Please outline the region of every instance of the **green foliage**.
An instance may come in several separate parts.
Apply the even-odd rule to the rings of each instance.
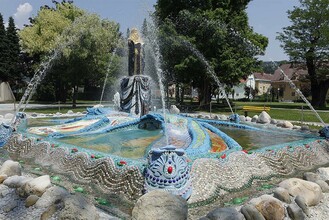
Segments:
[[[40,56],[42,60],[51,53],[58,52],[62,55],[58,59],[54,61],[54,64],[49,72],[48,83],[52,84],[51,88],[55,88],[56,99],[65,102],[72,87],[76,93],[78,87],[84,86],[86,88],[94,86],[98,87],[102,85],[108,68],[108,64],[114,48],[122,47],[121,37],[118,24],[108,20],[104,20],[94,14],[90,14],[78,8],[71,2],[67,2],[63,1],[62,3],[55,3],[55,8],[46,7],[42,7],[33,21],[31,26],[26,27],[19,33],[20,35],[23,49],[28,52],[31,56],[36,57]],[[109,68],[110,74],[109,80],[113,80],[113,75],[117,72],[118,64],[118,58],[115,58],[112,66]],[[74,93],[73,100],[77,97]],[[39,68],[36,65],[35,69]]]
[[[9,17],[7,30],[5,28],[3,22],[3,18],[0,13],[0,80],[4,81],[8,81],[12,83],[19,79],[21,71],[21,64],[20,53],[19,38],[18,38],[14,21],[13,17]]]
[[[21,75],[21,67],[20,50],[19,39],[17,33],[13,17],[9,17],[8,25],[6,33],[7,38],[8,42],[8,65],[7,69],[8,73],[12,80],[17,79],[19,79]]]
[[[285,51],[290,57],[291,60],[297,62],[308,69],[309,78],[311,82],[312,100],[312,104],[315,106],[325,106],[325,99],[329,86],[329,81],[328,77],[329,71],[328,67],[329,51],[329,0],[300,0],[300,6],[288,12],[288,16],[292,23],[290,26],[283,28],[283,32],[279,34],[277,38],[282,42],[282,46]]]
[[[7,71],[8,53],[8,46],[7,48],[8,43],[6,35],[6,31],[4,25],[3,17],[1,13],[0,15],[0,80],[7,81],[8,77]]]
[[[156,8],[156,14],[160,21],[161,37],[162,42],[161,47],[162,55],[165,61],[163,69],[171,75],[167,78],[173,78],[175,82],[191,83],[198,88],[203,100],[207,103],[210,101],[210,91],[209,87],[217,86],[214,81],[210,76],[209,69],[201,57],[196,56],[195,49],[201,52],[221,82],[231,87],[239,82],[239,78],[247,76],[251,72],[258,69],[258,63],[255,56],[261,54],[265,49],[268,43],[267,38],[259,34],[253,32],[252,28],[248,26],[248,18],[245,10],[249,0],[224,1],[206,0],[208,1],[194,0],[186,1],[162,0],[158,0]]]

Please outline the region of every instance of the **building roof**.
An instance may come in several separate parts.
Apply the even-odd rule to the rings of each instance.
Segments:
[[[287,75],[290,80],[296,80],[305,79],[308,74],[307,70],[299,67],[297,67],[292,64],[283,64],[274,72],[273,76],[272,81],[286,81],[286,79],[284,79],[284,77],[281,71],[281,69]]]
[[[254,73],[255,80],[262,81],[272,81],[273,77],[273,76],[272,74],[264,73]]]

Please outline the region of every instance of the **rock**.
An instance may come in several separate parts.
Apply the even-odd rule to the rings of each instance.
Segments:
[[[275,189],[273,197],[278,199],[283,202],[288,203],[288,204],[291,203],[291,200],[288,190],[285,189],[281,187],[279,187]]]
[[[6,196],[6,195],[10,193],[10,191],[9,187],[6,186],[2,184],[1,186],[0,184],[0,198],[2,198]]]
[[[255,198],[250,201],[250,204],[254,205],[257,210],[263,215],[265,219],[270,220],[280,220],[284,219],[285,215],[285,210],[283,205],[281,201],[269,195],[262,195],[261,197]]]
[[[203,115],[199,114],[198,116],[197,114],[197,118],[203,118]]]
[[[34,205],[39,199],[39,197],[35,195],[31,195],[29,196],[28,196],[25,202],[25,207],[29,207]]]
[[[37,113],[33,113],[32,112],[31,117],[38,117]]]
[[[0,184],[4,182],[7,178],[8,177],[5,173],[4,175],[0,175]]]
[[[171,105],[170,108],[170,113],[173,114],[179,114],[180,112],[180,111],[177,107],[176,105]]]
[[[251,122],[257,122],[258,118],[258,115],[254,115],[251,120]]]
[[[236,210],[236,209],[230,207],[228,208],[217,208],[209,212],[206,216],[208,219],[213,220],[243,220],[245,219],[243,215]]]
[[[41,214],[40,219],[41,220],[49,220],[55,213],[61,209],[62,209],[63,205],[64,204],[54,204],[46,208],[46,210]],[[78,219],[73,217],[74,218],[66,218],[69,219],[73,220]]]
[[[35,206],[37,208],[45,208],[55,203],[58,203],[58,201],[63,201],[65,200],[63,199],[69,195],[69,192],[62,188],[57,186],[55,186],[48,188],[46,191],[37,202]]]
[[[67,114],[71,114],[70,115],[75,113],[71,110],[69,110],[68,109]]]
[[[278,123],[276,119],[271,119],[271,120],[270,124],[274,124],[274,125]]]
[[[241,212],[244,216],[246,219],[247,220],[265,220],[265,219],[261,213],[253,206],[249,204],[250,205],[246,205],[241,208]]]
[[[304,220],[305,218],[305,216],[302,210],[298,205],[294,204],[290,204],[287,208],[287,210],[289,217],[293,220]]]
[[[8,177],[16,175],[20,176],[21,174],[21,167],[19,163],[11,160],[8,160],[4,162],[0,169],[0,175],[7,175]]]
[[[251,122],[252,118],[251,120],[251,117],[247,116],[245,119],[246,122]]]
[[[329,186],[325,181],[321,180],[317,180],[315,183],[319,185],[323,193],[328,193],[329,191]]]
[[[54,115],[57,116],[61,116],[63,114],[59,112],[58,112]]]
[[[295,125],[294,124],[292,129],[298,130],[301,129],[301,126]]]
[[[282,121],[282,126],[283,128],[287,128],[292,129],[293,128],[293,124],[292,123],[288,121],[284,121],[283,123]]]
[[[229,118],[225,115],[219,115],[220,119],[223,120],[227,120]]]
[[[28,196],[33,194],[38,196],[41,197],[43,193],[47,190],[47,188],[51,187],[51,183],[49,175],[44,175],[31,180],[27,182],[21,187],[25,196]]]
[[[279,186],[288,190],[289,194],[293,196],[298,196],[298,195],[302,196],[305,200],[306,204],[309,206],[313,206],[318,204],[322,198],[323,196],[321,189],[319,185],[315,183],[296,178],[291,178],[286,180],[285,180],[280,183]]]
[[[198,220],[210,220],[210,219],[204,216],[205,217],[202,217]]]
[[[215,115],[214,114],[213,119],[218,120],[220,119],[218,115]]]
[[[317,174],[312,172],[305,172],[303,175],[303,179],[307,181],[316,182],[316,181],[322,179],[319,177],[321,176]]]
[[[99,216],[94,205],[88,200],[84,197],[80,195],[76,194],[77,195],[70,195],[65,198],[64,202],[64,206],[62,210],[59,215],[59,220],[76,219],[82,220],[99,219]]]
[[[132,213],[132,219],[141,220],[166,219],[187,219],[188,210],[187,203],[182,197],[174,195],[165,191],[159,190],[155,190],[146,194],[139,198],[134,207]]]
[[[322,167],[324,168],[319,168],[318,167],[317,172],[322,180],[327,181],[325,180],[329,180],[329,167]]]
[[[309,130],[309,126],[305,125],[302,125],[301,128],[302,131],[308,131]]]
[[[269,114],[265,111],[262,111],[260,115],[258,116],[257,123],[266,124],[270,123],[271,122],[271,118]]]
[[[12,119],[14,116],[14,114],[10,113],[6,113],[8,114],[5,114],[4,118],[7,119]]]
[[[246,117],[243,115],[238,116],[240,117],[240,121],[246,121]]]
[[[3,206],[2,210],[5,212],[9,212],[11,211],[18,206],[18,202],[15,200],[10,200]]]
[[[296,195],[295,201],[298,206],[302,209],[304,213],[308,216],[310,215],[309,209],[304,198],[303,197],[298,195],[297,197]]]
[[[30,177],[20,176],[15,175],[15,176],[8,177],[3,183],[5,185],[11,188],[18,188],[23,186],[24,184],[33,179],[33,178]]]
[[[206,115],[203,117],[206,119],[210,119],[210,116]]]

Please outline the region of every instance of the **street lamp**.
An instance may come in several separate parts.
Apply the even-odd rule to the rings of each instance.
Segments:
[[[279,103],[279,98],[280,88],[276,89],[278,90],[277,97]]]

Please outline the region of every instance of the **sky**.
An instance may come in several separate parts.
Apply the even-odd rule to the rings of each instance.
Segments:
[[[287,10],[292,10],[294,6],[299,6],[299,0],[252,0],[249,4],[247,10],[249,18],[249,23],[254,29],[254,31],[268,37],[269,41],[265,56],[260,57],[261,60],[270,61],[276,61],[288,59],[283,50],[280,46],[280,42],[276,40],[277,32],[281,32],[283,27],[287,27],[290,23],[287,14]],[[145,17],[148,17],[149,12],[154,10],[153,6],[156,4],[156,0],[74,0],[74,4],[86,11],[99,14],[102,18],[106,18],[118,22],[120,25],[120,29],[125,35],[127,28],[140,27]],[[13,16],[16,25],[21,28],[28,23],[28,18],[37,15],[37,12],[42,5],[48,4],[49,6],[53,6],[52,0],[0,0],[0,12],[4,18],[4,22],[7,23],[9,16]],[[60,2],[62,0],[56,0]]]

